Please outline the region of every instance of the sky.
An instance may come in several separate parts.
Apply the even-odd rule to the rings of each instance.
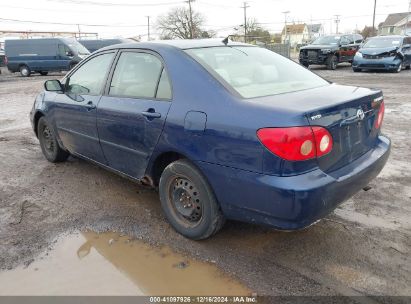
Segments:
[[[125,37],[141,36],[142,41],[147,39],[147,16],[150,16],[150,27],[151,37],[155,38],[158,31],[155,27],[155,21],[157,17],[165,14],[172,8],[178,6],[188,6],[187,1],[180,0],[58,0],[0,0],[0,30],[45,31],[77,31],[98,33],[98,38]],[[287,22],[322,23],[326,33],[336,32],[335,15],[340,15],[339,32],[350,32],[356,29],[361,29],[366,25],[372,25],[372,19],[374,0],[252,0],[248,0],[247,17],[254,18],[265,28],[271,32],[281,32],[284,25],[284,11],[290,11],[287,15]],[[195,0],[192,4],[193,9],[203,14],[206,20],[204,29],[216,31],[219,38],[234,32],[233,28],[238,27],[244,21],[243,1],[235,0]],[[377,0],[376,19],[376,25],[385,20],[388,13],[404,12],[408,10],[409,0]]]

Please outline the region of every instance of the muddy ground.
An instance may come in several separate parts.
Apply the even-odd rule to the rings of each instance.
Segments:
[[[155,191],[143,188],[129,181],[79,159],[71,158],[63,164],[51,164],[45,160],[30,126],[28,115],[35,96],[42,88],[43,82],[48,78],[63,77],[57,74],[46,77],[38,76],[23,79],[17,75],[0,74],[0,268],[3,272],[30,264],[52,248],[54,242],[60,235],[88,231],[114,231],[122,233],[131,239],[140,239],[153,246],[164,245],[181,254],[200,261],[210,261],[220,269],[259,295],[411,295],[411,155],[410,142],[411,120],[411,71],[404,71],[400,74],[384,73],[353,73],[349,66],[343,66],[334,71],[327,71],[321,68],[312,68],[315,72],[336,83],[382,88],[385,94],[386,110],[383,130],[393,141],[392,152],[388,163],[381,174],[370,185],[372,190],[360,192],[319,223],[303,231],[288,233],[243,223],[228,222],[219,234],[208,240],[197,242],[188,240],[177,234],[167,223],[161,211],[158,197]]]

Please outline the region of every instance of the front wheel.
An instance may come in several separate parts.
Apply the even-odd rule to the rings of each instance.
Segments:
[[[69,154],[68,152],[63,150],[59,145],[55,135],[50,125],[45,118],[46,117],[41,117],[38,123],[38,127],[37,131],[40,144],[42,151],[44,155],[47,160],[53,163],[62,162],[68,158]]]
[[[48,72],[46,71],[40,71],[40,73],[39,71],[40,75],[44,76],[48,75]]]
[[[335,70],[337,66],[338,62],[338,59],[336,55],[332,55],[328,56],[326,63],[328,71],[329,70]]]
[[[401,62],[398,67],[394,72],[396,73],[400,73],[402,70],[403,63]]]
[[[186,237],[195,240],[205,239],[216,233],[223,225],[225,220],[218,203],[211,188],[205,178],[199,170],[187,160],[177,160],[166,167],[161,176],[159,186],[159,191],[162,208],[168,221],[175,230]]]

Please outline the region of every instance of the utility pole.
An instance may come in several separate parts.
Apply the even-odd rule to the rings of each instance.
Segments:
[[[244,11],[244,43],[248,42],[247,41],[247,11],[246,13],[247,9],[248,8],[251,6],[247,5],[247,2],[244,2],[242,7]]]
[[[188,1],[184,1],[187,2],[189,5],[189,16],[190,22],[189,20],[190,24],[190,39],[193,39],[194,37],[194,32],[192,16],[192,10],[191,3],[195,1],[196,0],[186,0]]]
[[[290,11],[286,11],[281,13],[285,14],[284,15],[285,20],[284,27],[284,33],[285,37],[284,40],[284,44],[286,43],[287,39],[287,15],[288,13],[289,15]]]
[[[150,41],[150,16],[146,16],[147,18],[147,41]]]
[[[81,35],[80,26],[81,25],[77,24],[78,30],[78,39],[82,38],[80,37]]]
[[[336,34],[340,33],[339,32],[339,26],[340,18],[339,20],[340,15],[333,15],[337,18],[335,19],[336,27]]]
[[[375,24],[376,8],[377,0],[374,0],[374,4],[373,19],[372,27],[373,35],[374,35],[375,28]]]

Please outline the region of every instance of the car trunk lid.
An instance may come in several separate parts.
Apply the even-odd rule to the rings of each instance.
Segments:
[[[311,126],[320,126],[326,128],[330,133],[333,139],[333,150],[328,154],[318,158],[319,167],[325,172],[331,172],[340,168],[348,164],[363,155],[375,146],[379,131],[375,128],[375,124],[382,99],[382,93],[362,96],[348,101],[328,106],[311,111],[306,114],[308,121]]]

